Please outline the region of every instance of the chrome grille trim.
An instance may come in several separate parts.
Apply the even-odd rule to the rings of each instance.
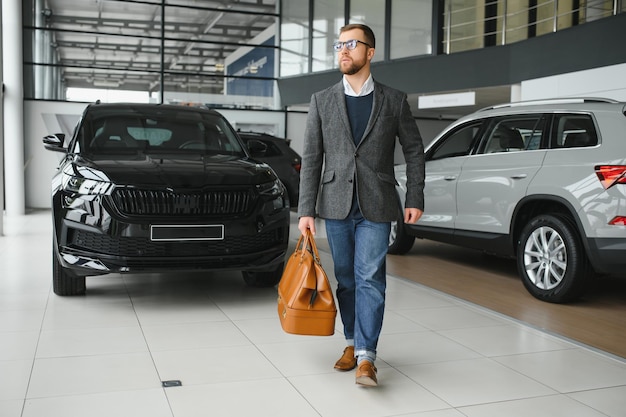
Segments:
[[[246,213],[255,202],[255,195],[250,188],[230,190],[208,190],[197,192],[182,192],[167,190],[145,190],[130,188],[119,188],[114,190],[112,197],[113,203],[119,212],[126,215],[145,215],[149,216],[156,215],[180,216],[217,215],[237,215]]]

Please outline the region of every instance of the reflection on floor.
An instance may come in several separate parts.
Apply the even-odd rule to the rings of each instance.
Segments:
[[[0,417],[130,416],[134,417],[251,416],[386,416],[421,417],[614,416],[623,416],[626,405],[626,361],[560,337],[406,279],[389,276],[387,309],[378,362],[380,386],[372,390],[354,385],[354,373],[337,373],[331,368],[344,346],[339,320],[333,337],[305,337],[283,334],[276,316],[276,289],[247,289],[238,273],[215,273],[116,275],[87,279],[88,293],[85,297],[57,297],[51,291],[50,214],[45,211],[5,219],[5,235],[0,241]],[[332,280],[331,260],[325,251],[321,257]],[[162,387],[162,381],[180,380],[182,386]]]

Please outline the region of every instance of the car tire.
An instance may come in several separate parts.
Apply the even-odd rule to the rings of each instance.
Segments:
[[[524,228],[521,233],[517,249],[517,261],[518,271],[527,290],[536,298],[543,301],[555,303],[563,303],[575,300],[584,292],[588,280],[589,270],[588,261],[581,241],[576,228],[569,219],[563,216],[551,215],[539,215],[531,220]]]
[[[53,290],[55,294],[62,296],[84,295],[86,291],[86,276],[78,276],[62,266],[58,259],[58,253],[55,245],[53,251]]]
[[[398,208],[398,215],[396,221],[391,222],[391,228],[389,237],[388,254],[401,255],[406,254],[412,247],[414,243],[415,237],[408,234],[404,224],[404,214],[402,210]]]
[[[243,278],[246,284],[251,287],[260,287],[258,288],[272,287],[278,284],[282,276],[283,271],[284,267],[284,263],[281,263],[276,269],[268,271],[242,271]]]

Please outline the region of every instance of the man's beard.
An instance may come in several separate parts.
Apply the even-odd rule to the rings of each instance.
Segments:
[[[350,66],[344,69],[344,67],[341,67],[341,72],[346,75],[353,75],[359,72],[365,65],[365,61],[361,62],[355,62],[353,59]]]

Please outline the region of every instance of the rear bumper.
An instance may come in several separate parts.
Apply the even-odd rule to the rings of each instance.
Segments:
[[[587,240],[588,249],[588,257],[595,271],[602,274],[606,274],[622,276],[626,276],[626,238],[592,238]]]

